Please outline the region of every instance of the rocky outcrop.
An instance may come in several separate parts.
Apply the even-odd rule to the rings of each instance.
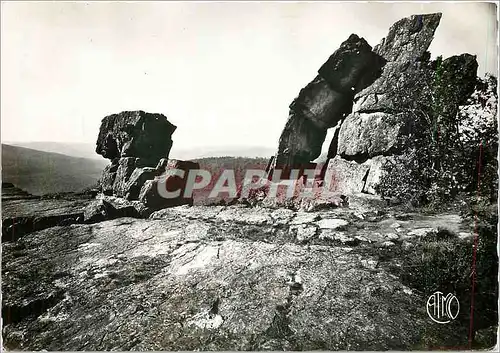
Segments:
[[[375,188],[381,177],[384,157],[402,153],[406,147],[405,141],[417,132],[419,126],[415,124],[414,117],[406,112],[401,100],[394,98],[401,94],[400,89],[406,97],[402,99],[417,101],[421,83],[421,75],[426,76],[425,70],[436,70],[428,76],[436,78],[427,86],[434,98],[434,108],[435,114],[441,114],[451,117],[456,116],[459,107],[473,91],[477,72],[477,63],[474,56],[465,54],[428,64],[428,49],[442,14],[430,14],[428,15],[417,15],[400,20],[391,27],[388,36],[373,50],[387,60],[381,76],[370,86],[356,95],[353,111],[342,124],[337,143],[337,154],[345,159],[368,165],[372,168],[369,186],[354,191],[376,193]],[[361,185],[363,180],[358,178],[357,183]],[[354,170],[359,168],[356,164],[352,164]],[[440,133],[442,137],[446,132],[441,129]],[[378,160],[373,163],[371,161],[375,156]]]
[[[397,152],[398,142],[401,135],[409,133],[407,116],[399,113],[401,108],[391,98],[390,92],[397,90],[402,77],[409,78],[405,75],[418,75],[417,67],[432,41],[434,33],[440,21],[441,14],[430,14],[428,15],[417,15],[405,18],[397,22],[390,28],[389,33],[373,51],[382,56],[387,62],[380,77],[371,85],[356,95],[353,111],[344,121],[340,130],[337,153],[346,159],[369,158],[379,155],[387,155]]]
[[[10,242],[18,239],[29,233],[48,228],[60,225],[66,225],[83,222],[83,217],[84,209],[91,201],[87,197],[67,195],[62,197],[54,198],[34,196],[16,187],[10,183],[2,183],[2,242]]]
[[[311,162],[320,155],[322,144],[326,136],[327,129],[333,127],[347,114],[351,111],[353,96],[372,82],[378,76],[384,61],[380,56],[373,52],[368,44],[364,39],[352,34],[328,60],[322,66],[318,71],[319,75],[300,92],[298,97],[292,102],[288,120],[280,138],[278,151],[269,169],[284,169]]]
[[[156,177],[155,167],[160,159],[167,158],[172,146],[171,136],[177,127],[170,123],[163,114],[152,114],[141,111],[126,111],[121,113],[108,116],[102,120],[100,129],[96,144],[96,152],[106,158],[110,159],[111,163],[103,172],[99,185],[101,191],[105,194],[128,198],[132,200],[137,199],[140,189],[145,181]]]
[[[152,163],[156,164],[159,159],[167,157],[172,146],[171,136],[176,129],[176,126],[170,123],[164,115],[147,113],[143,111],[125,111],[118,114],[109,115],[102,120],[100,129],[96,145],[96,152],[106,158],[111,160],[124,157],[133,157],[145,159],[145,165]]]
[[[160,176],[154,180],[149,180],[144,183],[140,191],[138,199],[147,207],[153,209],[157,209],[182,205],[188,204],[193,205],[193,199],[191,196],[185,197],[183,193],[185,189],[189,171],[199,169],[200,167],[198,163],[189,161],[173,160],[162,160],[158,163],[157,170]],[[179,197],[173,198],[165,198],[161,196],[158,189],[160,187],[164,187],[168,191],[180,191]],[[170,171],[175,169],[184,171],[184,177],[176,176],[171,176],[162,183],[160,181],[161,176],[166,174]]]
[[[171,134],[177,129],[163,114],[152,114],[141,111],[131,112],[127,111],[105,117],[102,121],[97,142],[96,152],[111,160],[111,164],[105,168],[99,182],[99,191],[108,196],[114,196],[130,201],[140,201],[147,207],[154,209],[192,203],[192,198],[173,200],[174,199],[165,200],[157,192],[157,180],[167,169],[175,168],[186,170],[199,168],[198,164],[174,160],[168,160],[168,155],[172,146]],[[91,220],[103,218],[110,219],[125,215],[121,210],[115,209],[102,200],[90,205],[86,219]],[[130,215],[134,213],[130,205],[130,212],[125,214]],[[176,178],[170,178],[169,183],[175,182]]]
[[[328,152],[328,159],[339,155],[349,161],[361,163],[370,158],[381,155],[386,156],[397,152],[400,147],[400,136],[408,133],[411,124],[392,111],[392,102],[385,98],[387,90],[394,89],[396,82],[404,71],[421,60],[426,54],[440,19],[440,14],[414,16],[400,20],[390,28],[388,36],[372,50],[367,42],[355,35],[351,35],[320,69],[317,77],[300,92],[299,96],[290,107],[290,116],[280,139],[279,149],[274,162],[274,167],[292,166],[309,162],[319,156],[327,129],[341,123],[335,134]],[[363,186],[365,182],[361,179],[354,182],[350,181],[339,182],[339,188],[343,185],[347,187],[346,191],[363,191],[353,186]],[[342,172],[336,174],[353,175],[344,168],[346,164],[337,160],[329,166],[342,165]],[[349,163],[355,170],[366,169],[366,164],[362,167],[358,167],[353,163]]]
[[[411,124],[413,117],[406,113],[394,98],[400,88],[409,100],[416,99],[419,88],[419,77],[423,70],[436,70],[435,79],[428,85],[436,100],[434,109],[450,116],[455,116],[459,105],[463,103],[472,92],[476,81],[477,63],[474,56],[467,54],[452,57],[436,64],[436,68],[426,68],[421,62],[425,56],[439,22],[440,14],[431,15],[417,15],[399,21],[391,27],[389,34],[374,50],[388,61],[381,76],[369,87],[356,95],[353,111],[343,122],[339,135],[337,153],[347,159],[365,159],[380,155],[390,155],[400,152],[402,146],[398,146],[402,137],[410,134],[419,127]],[[415,98],[410,96],[415,91]],[[415,86],[414,91],[409,87]]]
[[[457,115],[459,105],[464,103],[473,91],[476,82],[477,64],[474,56],[465,54],[431,62],[428,50],[441,18],[440,12],[434,14],[416,15],[402,19],[391,26],[388,35],[373,49],[362,39],[353,35],[337,50],[321,68],[315,80],[305,87],[290,107],[290,117],[280,138],[279,149],[274,162],[274,167],[285,166],[291,168],[311,161],[319,156],[327,129],[337,125],[328,153],[329,162],[324,175],[335,180],[336,191],[347,193],[360,192],[375,193],[377,184],[382,174],[383,164],[394,155],[403,153],[412,137],[421,128],[412,114],[407,113],[405,103],[418,101],[419,94],[424,90],[433,95],[433,108],[435,114],[450,117]],[[433,80],[422,85],[422,77],[429,77]],[[441,137],[445,139],[446,131],[440,131]]]

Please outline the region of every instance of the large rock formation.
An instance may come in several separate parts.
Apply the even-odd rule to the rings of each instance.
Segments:
[[[163,114],[152,114],[141,111],[125,111],[118,114],[109,115],[102,120],[100,129],[96,144],[96,152],[111,161],[110,165],[105,169],[99,182],[100,189],[105,194],[125,197],[130,189],[128,181],[137,168],[150,167],[154,168],[161,158],[168,158],[172,143],[171,136],[177,127],[170,123]],[[135,175],[137,178],[141,174],[138,170]]]
[[[434,33],[440,21],[441,14],[431,14],[427,15],[417,15],[402,19],[390,27],[389,34],[373,50],[387,61],[380,77],[371,85],[357,94],[354,98],[353,112],[343,122],[339,131],[338,140],[333,142],[337,145],[336,155],[341,158],[330,159],[324,178],[340,178],[346,174],[346,163],[350,163],[349,169],[354,170],[363,169],[363,173],[354,174],[348,173],[351,177],[344,191],[349,192],[374,192],[374,183],[369,187],[365,187],[366,181],[378,179],[373,174],[380,176],[382,167],[384,163],[383,157],[378,157],[378,162],[372,167],[371,158],[379,156],[389,156],[398,152],[402,149],[401,136],[410,134],[412,126],[406,115],[401,115],[397,105],[391,98],[390,92],[399,89],[399,84],[403,78],[407,78],[411,81],[414,75],[418,75],[419,62],[423,60],[432,41]]]
[[[419,127],[410,114],[405,114],[404,100],[415,101],[423,88],[419,81],[426,72],[435,79],[429,85],[436,109],[448,116],[456,115],[459,105],[463,104],[474,88],[477,71],[477,63],[474,56],[467,54],[431,62],[428,50],[441,17],[440,12],[435,14],[417,15],[402,19],[391,26],[388,34],[372,51],[367,42],[352,34],[320,69],[317,77],[301,91],[290,107],[290,115],[280,139],[279,148],[273,162],[268,169],[284,167],[288,169],[299,168],[318,157],[328,129],[337,126],[328,153],[328,162],[324,174],[325,179],[334,180],[335,191],[352,193],[361,192],[375,193],[375,188],[381,176],[383,164],[392,156],[403,152],[407,142]],[[405,94],[405,98],[400,98],[401,92]]]
[[[431,43],[435,31],[440,22],[441,14],[414,15],[397,22],[390,28],[388,36],[373,50],[387,61],[381,76],[371,85],[356,95],[354,101],[353,111],[343,122],[339,132],[336,154],[347,160],[355,161],[353,167],[358,169],[357,163],[369,166],[365,177],[356,181],[359,186],[348,191],[375,193],[375,188],[381,175],[384,162],[392,155],[401,153],[405,150],[404,138],[416,133],[419,128],[415,123],[413,116],[405,111],[404,100],[417,101],[420,93],[422,76],[435,77],[431,83],[427,83],[431,94],[435,97],[435,110],[450,116],[455,116],[459,105],[464,103],[473,90],[477,73],[477,63],[474,56],[467,54],[452,57],[440,62],[429,63],[429,54],[427,50]],[[344,167],[342,160],[337,158],[330,161],[325,177],[331,177]],[[435,74],[426,73],[425,70],[436,70]],[[370,186],[366,185],[366,180],[371,180]],[[377,158],[375,162],[370,161],[373,157]]]
[[[280,138],[278,151],[268,170],[285,169],[290,166],[294,167],[300,164],[307,164],[320,155],[322,144],[326,136],[327,129],[333,127],[351,111],[353,95],[367,86],[377,77],[385,61],[373,51],[364,39],[352,34],[326,62],[318,71],[319,75],[300,92],[298,97],[292,102],[288,120]]]
[[[105,117],[102,121],[96,145],[96,152],[111,160],[111,164],[105,168],[99,182],[99,189],[104,195],[118,197],[130,201],[142,201],[148,208],[155,209],[188,203],[192,203],[192,199],[179,198],[174,200],[160,197],[157,190],[157,179],[169,168],[177,167],[186,171],[185,164],[189,165],[189,169],[195,169],[199,168],[198,164],[173,160],[169,162],[168,157],[172,144],[171,136],[176,128],[164,115],[146,113],[142,111],[126,111]],[[107,201],[99,200],[89,206],[86,219],[100,218],[103,214],[115,214],[119,215],[124,212],[108,212],[106,206]],[[128,208],[133,208],[131,203]]]
[[[102,120],[100,129],[97,141],[96,152],[106,158],[111,160],[124,157],[131,157],[142,158],[145,162],[155,163],[161,158],[168,157],[172,144],[171,136],[176,129],[176,126],[170,123],[164,115],[147,113],[143,111],[125,111],[118,114],[109,115]]]

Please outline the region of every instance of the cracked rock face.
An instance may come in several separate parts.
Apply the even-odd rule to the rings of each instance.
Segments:
[[[406,233],[418,237],[420,233],[406,229],[408,222],[400,221],[403,233],[390,233],[394,218],[380,221],[379,232],[364,231],[359,219],[351,211],[342,209],[311,213],[255,208],[233,207],[181,206],[157,211],[148,219],[121,218],[97,223],[54,227],[25,235],[16,241],[3,244],[2,260],[4,341],[6,348],[33,350],[227,350],[364,350],[409,349],[419,343],[424,332],[432,332],[425,308],[425,298],[410,290],[365,250],[369,247],[398,247]],[[435,221],[420,222],[420,229]],[[451,329],[443,337],[454,336]]]
[[[373,82],[380,72],[380,68],[384,65],[385,60],[374,52],[364,39],[352,34],[329,58],[318,71],[319,75],[302,90],[290,106],[290,111],[288,120],[280,138],[278,151],[273,161],[272,169],[280,169],[309,163],[320,155],[322,144],[326,136],[327,129],[333,127],[351,111],[353,95]]]
[[[16,241],[3,244],[4,345],[8,348],[35,350],[43,349],[52,350],[284,350],[410,349],[421,342],[422,334],[431,332],[447,342],[453,335],[453,327],[444,333],[432,330],[425,309],[425,298],[402,283],[368,251],[369,247],[388,249],[404,247],[428,233],[427,228],[442,223],[459,225],[460,218],[435,219],[430,216],[419,222],[395,220],[380,215],[374,218],[360,204],[353,209],[338,209],[309,213],[280,209],[233,207],[180,206],[157,211],[148,219],[123,218],[92,224],[59,226],[25,235]]]
[[[425,308],[426,296],[396,275],[406,251],[412,254],[420,241],[435,238],[440,231],[448,237],[460,237],[473,229],[464,227],[460,216],[453,214],[432,216],[408,214],[396,216],[381,210],[380,199],[367,195],[350,197],[350,207],[328,208],[312,212],[241,206],[182,206],[160,209],[145,219],[130,218],[130,213],[140,212],[142,203],[111,196],[98,196],[97,200],[83,199],[74,195],[56,199],[33,198],[6,184],[2,206],[2,225],[15,224],[15,237],[7,238],[9,229],[3,229],[2,256],[2,292],[3,346],[12,350],[308,350],[407,350],[422,347],[424,335],[429,344],[459,345],[467,334],[453,326],[438,328],[429,320]],[[68,218],[75,214],[93,217],[83,210],[90,202],[95,209],[94,218],[74,220]],[[41,227],[26,226],[23,220],[36,222],[38,218]],[[107,212],[117,219],[103,221],[102,212]],[[463,237],[465,242],[472,242],[471,237]]]

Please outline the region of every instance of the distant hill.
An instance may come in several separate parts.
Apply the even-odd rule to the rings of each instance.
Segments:
[[[195,159],[217,157],[237,157],[260,158],[264,158],[268,159],[276,153],[276,149],[266,147],[254,146],[247,147],[235,146],[214,146],[202,147],[187,149],[177,149],[174,141],[174,145],[170,153],[169,157],[173,159],[190,160]]]
[[[94,145],[81,143],[39,142],[15,142],[14,145],[2,144],[2,181],[11,183],[35,195],[60,192],[79,191],[96,183],[103,169],[109,162],[94,152]],[[199,161],[202,167],[209,170],[217,175],[224,169],[233,168],[239,171],[252,167],[265,168],[269,157],[275,153],[273,149],[262,147],[211,147],[207,148],[196,148],[189,150],[172,150],[170,158]],[[89,156],[89,158],[82,158],[82,156]]]
[[[276,149],[267,147],[253,146],[248,147],[234,146],[218,146],[198,147],[183,149],[177,149],[175,141],[169,157],[173,159],[187,160],[214,157],[223,157],[227,156],[234,157],[241,157],[258,158],[260,157],[269,158],[276,153]],[[58,153],[70,156],[77,157],[103,160],[103,158],[95,152],[95,143],[49,142],[4,142],[8,145],[22,147],[47,152]]]
[[[95,150],[96,146],[95,143],[80,143],[62,142],[39,141],[35,142],[4,142],[8,145],[22,147],[45,152],[57,153],[75,157],[95,159],[104,160],[104,158],[96,153]]]
[[[80,158],[57,153],[45,152],[27,148],[2,144],[2,181],[12,183],[18,187],[31,193],[37,195],[60,192],[79,191],[96,183],[104,167],[108,164],[108,160],[99,159]]]

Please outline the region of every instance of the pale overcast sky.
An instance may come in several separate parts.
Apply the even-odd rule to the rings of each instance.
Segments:
[[[30,141],[95,142],[101,119],[106,115],[126,110],[141,110],[165,114],[178,128],[173,137],[175,148],[231,145],[275,147],[288,115],[288,106],[304,86],[314,78],[319,67],[351,33],[357,33],[374,46],[386,35],[391,24],[403,17],[420,13],[442,12],[443,16],[431,48],[432,55],[449,56],[466,52],[477,55],[480,74],[497,71],[497,18],[495,5],[486,3],[188,3],[156,2],[36,3],[2,2],[1,17],[1,135],[3,141]]]

